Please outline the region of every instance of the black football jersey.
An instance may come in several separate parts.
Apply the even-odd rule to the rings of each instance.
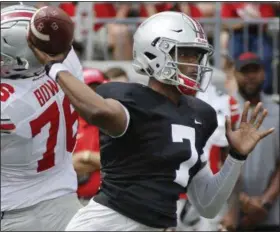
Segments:
[[[110,98],[118,100],[126,107],[130,114],[130,121],[128,129],[122,137],[114,138],[101,133],[100,142],[102,183],[100,191],[94,200],[138,222],[154,228],[166,228],[176,226],[176,202],[180,193],[184,193],[195,174],[201,169],[203,164],[200,157],[203,153],[203,148],[217,126],[216,111],[208,104],[196,98],[188,96],[182,96],[178,105],[176,105],[163,95],[158,93],[146,86],[139,84],[111,82],[98,87],[96,92],[105,98]]]

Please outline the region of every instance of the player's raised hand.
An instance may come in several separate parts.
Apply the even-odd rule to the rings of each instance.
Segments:
[[[250,105],[250,102],[247,101],[244,106],[240,125],[238,129],[234,131],[232,129],[230,120],[227,116],[226,121],[226,135],[230,146],[237,152],[241,155],[246,156],[253,150],[259,141],[273,132],[274,128],[269,129],[264,131],[258,131],[268,113],[267,110],[262,108],[262,103],[258,103],[253,112],[251,116],[250,120],[248,120],[248,113]]]

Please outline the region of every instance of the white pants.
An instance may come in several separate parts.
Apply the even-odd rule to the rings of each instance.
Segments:
[[[33,206],[17,210],[8,211],[4,212],[3,220],[1,218],[1,231],[64,231],[67,225],[71,219],[75,214],[82,206],[79,201],[76,194],[72,194],[41,202]]]
[[[201,217],[200,223],[198,227],[199,231],[206,231],[204,230],[211,231],[218,231],[220,223],[224,216],[227,211],[227,204],[224,204],[224,205],[221,210],[213,219],[209,219],[207,218]]]
[[[179,199],[177,202],[177,224],[176,231],[197,231],[197,224],[199,223],[200,217],[200,216],[196,210],[193,206],[190,206],[190,207],[187,211],[185,218],[184,217],[182,222],[181,218],[181,214],[184,208],[186,203],[186,199]],[[192,224],[190,223],[196,221],[198,221],[198,223]],[[204,230],[207,231],[209,230]]]
[[[180,217],[182,211],[185,206],[186,200],[184,199],[179,199],[177,202],[177,226],[176,230],[179,231],[218,231],[218,227],[225,213],[227,208],[227,204],[225,204],[219,213],[212,219],[205,218],[201,216],[200,215],[193,205],[191,205],[182,221]],[[196,220],[196,223],[192,223],[190,222],[195,222]]]
[[[119,213],[92,200],[85,207],[79,210],[66,227],[66,231],[164,231],[164,229],[153,228],[146,226],[131,219]]]

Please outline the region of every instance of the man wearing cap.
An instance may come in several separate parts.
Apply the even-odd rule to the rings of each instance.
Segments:
[[[271,127],[275,127],[276,131],[272,136],[265,139],[255,147],[251,154],[244,165],[240,180],[241,180],[239,197],[240,209],[238,224],[237,226],[242,230],[253,229],[253,230],[274,231],[279,228],[279,198],[280,192],[279,188],[280,174],[279,133],[279,105],[273,102],[270,96],[265,95],[262,91],[262,87],[264,80],[264,67],[262,62],[256,54],[252,53],[241,54],[236,62],[236,77],[238,89],[235,95],[242,109],[245,101],[250,101],[252,107],[249,112],[249,117],[258,102],[263,102],[263,108],[268,109],[269,113],[267,117],[262,124],[263,130]],[[225,227],[230,228],[235,227],[226,223]]]
[[[95,195],[99,189],[100,183],[100,164],[99,141],[99,131],[97,127],[87,124],[85,120],[80,116],[78,120],[79,126],[78,124],[77,143],[73,155],[73,164],[76,172],[78,176],[78,188],[77,193],[80,200],[82,204],[86,205],[91,197]],[[94,90],[99,85],[106,82],[106,76],[100,71],[96,69],[89,68],[83,70],[84,80],[86,84]]]

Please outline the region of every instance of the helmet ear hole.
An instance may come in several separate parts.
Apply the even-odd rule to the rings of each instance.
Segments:
[[[146,57],[150,60],[152,60],[156,58],[157,57],[153,54],[149,52],[146,52],[144,53]]]
[[[3,40],[7,45],[8,43],[5,37],[3,37]]]

